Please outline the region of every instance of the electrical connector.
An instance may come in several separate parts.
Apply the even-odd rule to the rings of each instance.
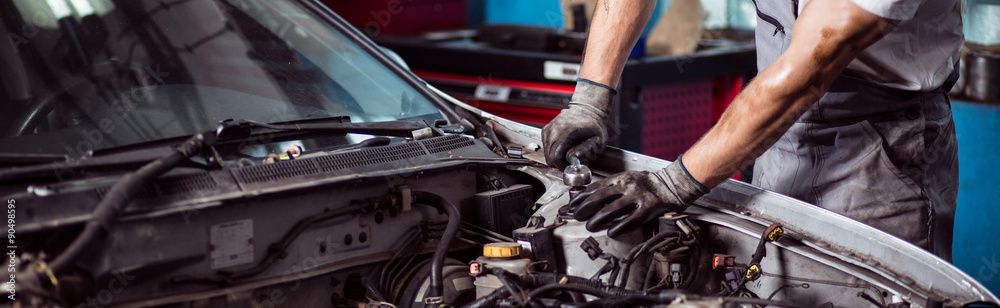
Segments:
[[[712,269],[730,269],[734,268],[735,264],[735,257],[730,255],[720,254],[714,254],[712,264]]]

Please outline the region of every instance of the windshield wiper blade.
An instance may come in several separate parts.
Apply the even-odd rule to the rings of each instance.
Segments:
[[[53,162],[58,161],[64,161],[68,159],[67,154],[44,154],[0,153],[0,164],[17,164],[21,165],[28,164],[36,164]]]
[[[376,136],[413,137],[414,131],[429,130],[431,134],[435,133],[431,125],[422,120],[401,120],[378,122],[345,123],[343,118],[323,118],[288,122],[266,123],[247,120],[227,120],[220,123],[215,132],[219,142],[242,140],[265,134],[281,132],[298,132],[324,134],[368,134]],[[98,154],[78,160],[69,160],[0,169],[0,182],[14,180],[58,178],[80,170],[135,166],[148,163],[174,150],[172,146],[163,146],[157,141],[158,146],[134,148],[116,152],[114,148],[102,150],[105,154]],[[123,146],[134,147],[135,145]]]
[[[7,168],[0,170],[0,181],[53,178],[60,178],[74,171],[99,168],[107,168],[129,166],[136,166],[144,164],[163,156],[173,150],[169,147],[157,147],[155,148],[137,149],[122,153],[117,153],[100,156],[89,157],[77,160],[67,159],[63,161]]]
[[[307,120],[291,122],[267,123],[245,120],[233,120],[231,121],[223,121],[219,129],[223,131],[218,132],[220,140],[241,139],[256,135],[278,132],[296,132],[346,134],[350,133],[359,134],[366,134],[378,136],[413,137],[414,131],[432,129],[431,125],[422,120],[401,120],[378,122],[362,122],[358,123],[344,122],[318,122],[314,120]]]

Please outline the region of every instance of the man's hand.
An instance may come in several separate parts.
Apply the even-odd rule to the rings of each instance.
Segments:
[[[581,161],[591,160],[603,150],[608,138],[608,130],[607,123],[611,100],[630,52],[636,44],[641,32],[649,20],[656,2],[655,0],[630,0],[622,1],[598,0],[592,19],[580,72],[580,80],[571,100],[569,108],[561,112],[559,116],[543,128],[542,135],[546,163],[561,170],[567,166],[566,155],[572,149],[580,154]]]
[[[682,212],[692,203],[708,191],[688,175],[679,159],[662,170],[651,172],[628,171],[614,175],[592,184],[571,202],[571,206],[574,210],[574,218],[578,220],[587,220],[586,229],[592,232],[610,228],[607,233],[611,237],[617,237],[667,212]]]
[[[560,114],[543,128],[542,135],[546,164],[562,170],[569,164],[566,159],[566,154],[571,151],[579,152],[581,161],[591,161],[604,149],[608,136],[608,116],[614,91],[609,87],[585,80],[578,81],[578,82],[568,108],[563,110]]]

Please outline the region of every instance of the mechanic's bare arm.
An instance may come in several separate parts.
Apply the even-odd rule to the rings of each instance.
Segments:
[[[693,178],[708,187],[714,187],[745,166],[771,146],[801,115],[825,93],[833,81],[850,62],[864,49],[893,29],[893,22],[873,14],[846,0],[813,0],[808,2],[797,19],[788,49],[763,71],[739,94],[714,127],[683,155],[683,163]]]
[[[649,20],[657,0],[599,0],[596,6],[589,32],[587,43],[581,68],[581,78],[607,85],[613,88],[617,87],[620,76],[630,51],[637,41],[642,30]]]
[[[615,90],[630,49],[634,46],[641,30],[649,19],[656,0],[599,0],[596,4],[581,71],[581,78],[577,83],[567,108],[561,111],[559,115],[542,128],[542,137],[545,160],[547,164],[561,170],[570,164],[567,155],[571,155],[586,163],[593,160],[603,150],[610,135],[618,130],[609,129],[608,124]]]

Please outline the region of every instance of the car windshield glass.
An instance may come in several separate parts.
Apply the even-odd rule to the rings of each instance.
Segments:
[[[335,28],[291,0],[0,0],[0,32],[9,35],[0,41],[0,141],[0,153],[47,154],[85,156],[89,151],[191,134],[208,129],[223,119],[243,119],[271,122],[346,116],[357,122],[440,116],[429,100]]]

